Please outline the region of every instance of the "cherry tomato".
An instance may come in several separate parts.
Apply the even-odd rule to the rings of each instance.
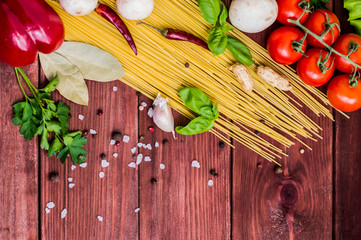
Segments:
[[[348,33],[340,36],[332,47],[337,51],[341,53],[342,54],[346,55],[348,54],[349,44],[350,42],[354,42],[358,44],[359,44],[358,51],[355,52],[350,55],[349,59],[353,61],[355,63],[359,65],[361,65],[361,36],[352,33]],[[354,69],[353,65],[349,62],[343,58],[335,54],[334,53],[336,69],[343,72],[347,73],[351,73]]]
[[[329,58],[325,63],[324,66],[329,69],[325,70],[324,74],[321,71],[319,65],[319,58],[322,62],[327,57],[328,53],[326,50],[319,48],[312,48],[307,50],[305,54],[297,63],[297,73],[303,82],[311,86],[320,86],[328,82],[331,78],[335,70],[335,66],[333,63],[334,58],[330,55]],[[321,60],[320,58],[321,55]]]
[[[304,35],[302,31],[295,27],[288,26],[284,26],[277,29],[271,33],[267,41],[267,49],[269,54],[273,60],[280,64],[287,65],[294,63],[302,57],[302,53],[294,50],[292,45],[293,41],[297,41],[301,40]],[[305,51],[307,46],[307,41],[305,40],[301,48],[302,51]]]
[[[335,23],[339,25],[340,27],[340,23],[339,20],[335,14],[330,11],[326,9],[320,9],[313,12],[312,12],[306,21],[304,25],[306,27],[311,31],[316,34],[320,36],[323,32],[325,29],[326,17],[326,13],[329,19],[329,23],[331,24]],[[334,43],[340,34],[339,28],[335,25],[334,25],[322,39],[326,44],[331,45]],[[324,48],[324,45],[310,35],[308,35],[307,38],[309,45],[316,47]],[[333,32],[335,34],[332,34],[332,30]]]
[[[306,2],[308,2],[308,3],[310,7],[310,0],[277,0],[278,8],[278,13],[277,20],[284,25],[294,26],[296,25],[287,21],[288,19],[297,20],[302,15],[303,11],[302,7],[299,5],[302,1],[306,1],[305,4],[304,2],[305,6],[307,3]],[[309,14],[309,12],[305,12],[300,21],[301,25],[306,20]]]
[[[341,111],[348,112],[356,111],[361,108],[361,82],[356,87],[352,88],[349,85],[349,79],[350,75],[346,74],[342,74],[333,78],[328,85],[327,90],[327,95],[330,102],[332,106]]]

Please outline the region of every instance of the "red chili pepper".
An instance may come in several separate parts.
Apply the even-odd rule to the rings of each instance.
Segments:
[[[156,30],[160,33],[166,38],[172,40],[186,41],[191,42],[200,46],[207,50],[209,50],[207,43],[201,39],[187,32],[173,29],[169,28],[161,29],[159,29],[147,23],[143,22],[138,22],[137,25],[140,24],[144,24]]]
[[[28,65],[34,62],[36,59],[38,52],[41,52],[47,54],[52,52],[59,48],[63,42],[64,38],[64,29],[62,21],[55,11],[43,0],[0,0],[0,24],[1,28],[0,33],[0,61],[4,62],[15,67],[20,67]]]
[[[105,5],[100,3],[95,10],[98,14],[111,23],[115,26],[124,37],[136,55],[137,55],[137,49],[133,39],[129,30],[121,18],[117,15],[115,11],[109,7]]]

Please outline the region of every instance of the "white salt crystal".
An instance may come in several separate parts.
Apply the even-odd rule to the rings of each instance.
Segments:
[[[109,166],[109,162],[107,160],[103,159],[101,162],[101,166],[104,168]]]
[[[65,218],[65,217],[67,214],[67,209],[64,208],[61,213],[61,218]]]
[[[144,161],[148,162],[152,160],[151,159],[149,156],[145,156]]]
[[[134,147],[131,149],[131,153],[133,153],[133,155],[136,151],[136,147]]]
[[[113,157],[118,157],[118,153],[113,153]]]
[[[111,138],[110,145],[115,145],[116,141],[112,139]]]
[[[84,118],[84,116],[80,114],[78,116],[79,120],[83,120]]]
[[[76,165],[72,165],[71,168],[72,172],[76,167]]]
[[[208,186],[213,186],[213,181],[214,180],[210,179],[208,181]]]
[[[159,148],[159,142],[155,142],[154,146],[157,148],[158,146]]]
[[[118,90],[117,86],[113,86],[113,91],[117,91]]]
[[[142,147],[146,149],[147,147],[147,145],[146,144],[142,144]]]
[[[147,103],[143,102],[140,104],[144,107],[147,107]]]
[[[147,148],[150,150],[152,150],[152,147],[150,143],[146,145],[146,149]]]
[[[69,188],[72,188],[76,185],[74,183],[70,183],[69,186]]]
[[[103,217],[98,215],[97,218],[101,223],[103,221]]]
[[[130,139],[130,137],[126,135],[124,135],[123,138],[123,142],[128,143]]]
[[[90,133],[93,134],[97,134],[97,133],[94,129],[90,129]]]
[[[147,113],[150,118],[154,117],[153,116],[153,108],[149,108]]]
[[[142,143],[138,143],[137,145],[138,147],[142,147],[143,144]]]
[[[86,161],[85,163],[80,164],[79,166],[83,168],[85,168],[87,165]]]
[[[136,162],[137,166],[138,165],[142,162],[143,154],[139,153],[141,154],[138,154]]]
[[[73,180],[74,179],[70,177],[69,179],[68,177],[68,182],[72,182]]]
[[[136,167],[136,163],[134,162],[132,162],[128,164],[129,167],[134,168]]]
[[[45,211],[47,214],[50,213],[50,209],[46,207],[45,210]]]
[[[193,167],[200,168],[200,164],[197,160],[193,160],[192,163],[191,167],[192,166]]]
[[[137,208],[133,211],[136,213],[140,211],[140,208]]]
[[[100,172],[99,175],[100,178],[103,178],[105,176],[104,172]]]
[[[48,202],[46,206],[47,206],[47,208],[51,209],[55,207],[55,203],[53,202]]]
[[[160,164],[160,167],[162,170],[165,169],[165,165],[164,164]]]

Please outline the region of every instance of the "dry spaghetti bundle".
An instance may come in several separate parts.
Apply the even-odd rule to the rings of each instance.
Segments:
[[[318,139],[321,128],[300,110],[301,105],[297,99],[310,109],[318,116],[325,116],[332,119],[332,115],[327,107],[328,101],[325,95],[316,89],[303,84],[291,68],[279,65],[271,60],[265,49],[239,31],[235,30],[230,34],[248,46],[256,63],[247,69],[255,80],[252,93],[243,91],[240,84],[228,68],[237,61],[228,51],[216,57],[212,56],[210,52],[196,45],[186,42],[172,41],[165,39],[152,29],[142,25],[136,25],[136,21],[126,21],[139,51],[137,57],[129,48],[125,40],[114,27],[95,13],[82,17],[74,17],[64,12],[58,3],[47,1],[60,15],[65,25],[67,40],[84,42],[101,48],[117,57],[122,64],[127,75],[121,81],[153,99],[160,93],[169,98],[172,108],[189,118],[195,117],[183,104],[181,99],[177,94],[180,89],[187,86],[199,88],[211,98],[212,102],[219,102],[219,112],[223,115],[216,120],[215,128],[210,131],[230,145],[230,137],[251,149],[266,159],[273,161],[278,157],[285,155],[279,147],[271,144],[256,134],[254,130],[261,132],[285,146],[289,147],[296,141],[303,143],[301,138]],[[172,28],[187,31],[206,41],[210,25],[204,21],[197,4],[196,0],[157,0],[155,8],[151,15],[145,21],[160,28]],[[255,72],[258,64],[268,66],[287,78],[292,85],[291,96],[261,80]],[[114,1],[108,0],[102,1],[110,6],[115,7]],[[185,63],[189,64],[188,68],[184,67]]]

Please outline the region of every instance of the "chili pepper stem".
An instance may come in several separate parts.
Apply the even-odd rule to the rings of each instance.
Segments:
[[[160,29],[153,26],[149,24],[142,21],[140,21],[135,24],[138,25],[143,24],[152,28],[159,32],[159,33],[165,37],[167,35],[168,29]]]

